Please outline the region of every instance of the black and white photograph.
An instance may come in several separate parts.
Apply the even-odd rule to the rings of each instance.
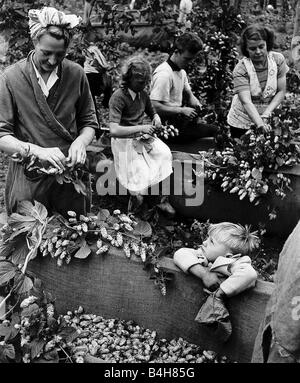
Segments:
[[[205,370],[222,371],[230,365],[233,373],[240,365],[255,366],[300,363],[300,0],[0,0],[0,363],[6,366],[69,365],[97,365],[99,380],[130,381],[199,381]]]

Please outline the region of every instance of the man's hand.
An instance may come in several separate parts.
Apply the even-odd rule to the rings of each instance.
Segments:
[[[272,129],[270,125],[264,120],[263,119],[264,125],[263,123],[262,127],[264,131],[265,132],[267,133],[271,131]]]
[[[86,160],[86,147],[79,135],[71,145],[68,152],[68,156],[66,159],[66,165],[71,168],[76,164],[84,164]]]
[[[215,272],[206,271],[202,277],[202,281],[205,286],[206,287],[210,290],[216,290],[219,286],[221,282],[218,276]]]
[[[197,117],[198,115],[196,109],[189,107],[182,107],[181,110],[181,114],[185,116],[186,118],[193,119]]]
[[[192,98],[194,99],[190,100],[189,105],[193,108],[197,108],[195,109],[200,108],[201,108],[201,104],[199,100],[196,98]]]
[[[33,144],[30,144],[30,152],[37,157],[40,161],[47,162],[47,161],[61,172],[64,171],[65,167],[66,158],[65,156],[58,147],[46,148],[41,147]]]

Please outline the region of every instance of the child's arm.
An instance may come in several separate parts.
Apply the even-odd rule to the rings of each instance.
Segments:
[[[257,273],[251,265],[250,257],[243,257],[230,265],[231,269],[230,270],[231,274],[225,281],[221,283],[219,290],[222,290],[217,292],[217,297],[221,296],[225,294],[228,297],[236,295],[245,290],[255,285],[257,278]],[[249,260],[244,261],[242,260],[246,258]]]
[[[217,285],[221,284],[217,274],[218,273],[210,272],[207,266],[208,264],[207,260],[204,256],[200,254],[198,250],[193,249],[189,248],[181,248],[175,252],[173,258],[174,262],[180,269],[186,273],[190,273],[201,279],[206,288],[212,288]]]
[[[138,137],[144,135],[142,134],[147,134],[152,135],[154,132],[155,128],[151,125],[144,125],[126,126],[122,126],[115,122],[110,122],[109,126],[111,135],[113,137],[127,138],[134,137]]]
[[[213,272],[210,272],[208,267],[203,267],[203,266],[199,264],[194,264],[196,265],[191,266],[189,270],[190,273],[201,279],[205,287],[209,289],[210,290],[216,290],[220,284],[221,282],[219,278],[217,273]]]
[[[161,122],[160,116],[156,113],[155,109],[152,104],[149,96],[147,95],[146,103],[145,108],[145,112],[147,115],[151,120],[153,125],[157,128],[161,128],[162,123]]]

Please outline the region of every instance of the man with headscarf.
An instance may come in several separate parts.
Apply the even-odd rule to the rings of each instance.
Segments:
[[[86,160],[86,148],[92,140],[98,126],[95,111],[86,76],[82,67],[64,58],[71,38],[70,31],[80,23],[80,18],[74,15],[67,15],[51,7],[45,7],[41,10],[29,10],[29,17],[30,34],[34,44],[34,50],[29,53],[28,57],[6,68],[0,76],[0,149],[9,154],[18,153],[22,156],[30,154],[34,155],[37,159],[54,167],[61,173],[67,168],[71,169],[78,164],[84,164]],[[5,194],[6,209],[9,215],[16,210],[18,201],[25,200],[36,200],[44,204],[47,208],[49,213],[57,212],[66,216],[67,210],[73,210],[80,214],[85,214],[87,209],[87,198],[82,194],[77,193],[72,183],[57,184],[55,177],[47,175],[41,177],[34,181],[24,174],[24,168],[19,163],[10,161],[8,170]]]

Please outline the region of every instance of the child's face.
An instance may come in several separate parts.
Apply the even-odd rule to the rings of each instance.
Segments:
[[[136,92],[136,93],[141,91],[145,88],[149,81],[147,77],[136,75],[138,76],[133,76],[130,80],[128,86],[132,91]]]
[[[206,258],[211,262],[215,261],[219,256],[225,256],[226,254],[231,252],[230,248],[226,245],[223,243],[218,242],[214,237],[210,236],[201,244],[201,249]]]

